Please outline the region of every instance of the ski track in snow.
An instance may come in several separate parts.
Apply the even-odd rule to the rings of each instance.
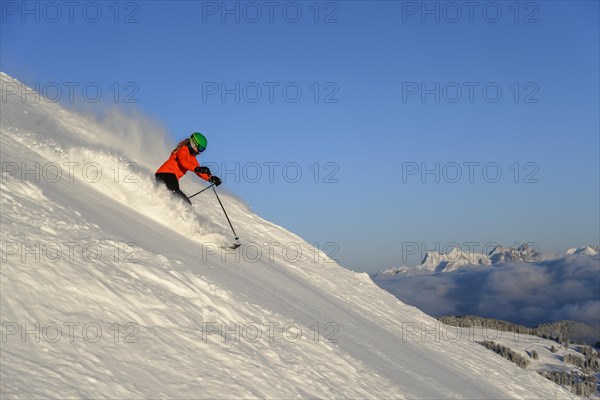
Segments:
[[[535,398],[571,398],[571,393],[529,370],[523,370],[471,341],[451,342],[417,334],[407,335],[407,327],[440,326],[436,320],[401,302],[372,283],[367,275],[346,270],[297,236],[251,213],[243,203],[222,191],[222,199],[244,247],[232,252],[220,249],[215,244],[230,241],[232,236],[220,207],[209,191],[195,198],[193,212],[185,205],[172,200],[166,190],[155,186],[151,166],[114,149],[142,141],[106,131],[102,124],[48,102],[21,102],[17,96],[2,104],[0,150],[3,163],[19,166],[17,173],[3,171],[1,187],[3,260],[1,269],[2,333],[0,392],[3,398],[384,398],[467,398],[476,399]],[[213,327],[222,324],[261,327],[262,336],[256,341],[243,336],[202,335],[203,324]],[[52,341],[54,330],[47,331],[38,343],[32,333],[23,338],[9,330],[22,324],[33,331],[36,323],[62,325],[62,337]],[[21,165],[62,165],[61,180],[39,179],[25,175]],[[84,340],[81,328],[90,322],[101,328],[103,333],[95,343]],[[101,166],[102,176],[92,182],[81,179],[85,162]],[[281,246],[292,242],[302,250],[300,259],[292,262],[281,254]],[[102,254],[93,261],[85,258],[81,248],[89,243]],[[295,324],[303,334],[294,338],[295,330],[281,331],[285,324]],[[200,184],[187,182],[187,194],[200,189]],[[272,256],[264,243],[279,243]],[[133,170],[130,162],[136,163],[135,179],[125,179]],[[72,341],[66,323],[76,324]],[[2,73],[2,84],[17,82]],[[65,165],[77,162],[70,175]],[[320,333],[315,341],[315,323],[319,324]],[[268,323],[280,324],[270,333]],[[143,152],[133,146],[132,157]],[[164,145],[162,152],[166,158],[170,149]],[[72,255],[66,243],[75,243]],[[256,260],[254,255],[259,248],[263,254]]]

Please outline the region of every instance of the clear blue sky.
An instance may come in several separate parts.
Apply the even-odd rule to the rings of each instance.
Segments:
[[[28,84],[79,82],[75,94],[82,98],[81,87],[91,81],[103,88],[102,105],[114,104],[114,91],[119,87],[118,107],[134,107],[164,124],[175,141],[196,130],[205,132],[210,146],[201,159],[232,168],[240,162],[239,183],[234,174],[225,175],[225,187],[245,200],[257,213],[315,243],[335,242],[340,248],[335,257],[347,268],[371,272],[388,267],[419,262],[413,243],[427,250],[457,242],[464,250],[469,242],[506,244],[533,242],[544,252],[600,242],[599,155],[599,9],[597,1],[479,2],[471,9],[460,2],[341,1],[337,2],[205,2],[195,1],[77,2],[71,9],[62,2],[2,2],[1,70]],[[422,167],[433,169],[439,164],[439,183],[434,174],[420,175]],[[269,162],[274,168],[273,182],[269,182]],[[297,165],[303,175],[293,184]],[[253,182],[259,164],[263,176]],[[493,184],[498,167],[503,175]],[[288,163],[288,175],[283,177],[283,166]],[[137,104],[125,103],[126,96]]]

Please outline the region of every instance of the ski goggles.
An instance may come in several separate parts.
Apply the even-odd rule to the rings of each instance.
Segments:
[[[193,149],[200,153],[204,151],[207,148],[205,147],[200,145],[194,142],[194,140],[190,140],[191,146],[192,144]]]

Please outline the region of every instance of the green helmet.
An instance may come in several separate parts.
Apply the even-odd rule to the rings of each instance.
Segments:
[[[207,145],[207,141],[206,137],[202,134],[198,132],[194,132],[190,137],[190,141],[192,145],[198,152],[202,152],[206,149]]]

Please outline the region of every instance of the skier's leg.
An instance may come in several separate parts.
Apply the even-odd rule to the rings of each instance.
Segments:
[[[179,197],[184,200],[191,205],[191,202],[187,196],[181,191],[179,187],[179,183],[176,175],[167,173],[156,173],[155,176],[156,180],[162,182],[166,185],[168,189]]]
[[[180,190],[175,190],[174,193],[187,202],[187,203],[191,205],[192,204],[190,199]]]
[[[161,182],[171,191],[173,191],[173,182],[177,182],[177,178],[174,174],[168,173],[155,173],[155,178],[157,182]]]

